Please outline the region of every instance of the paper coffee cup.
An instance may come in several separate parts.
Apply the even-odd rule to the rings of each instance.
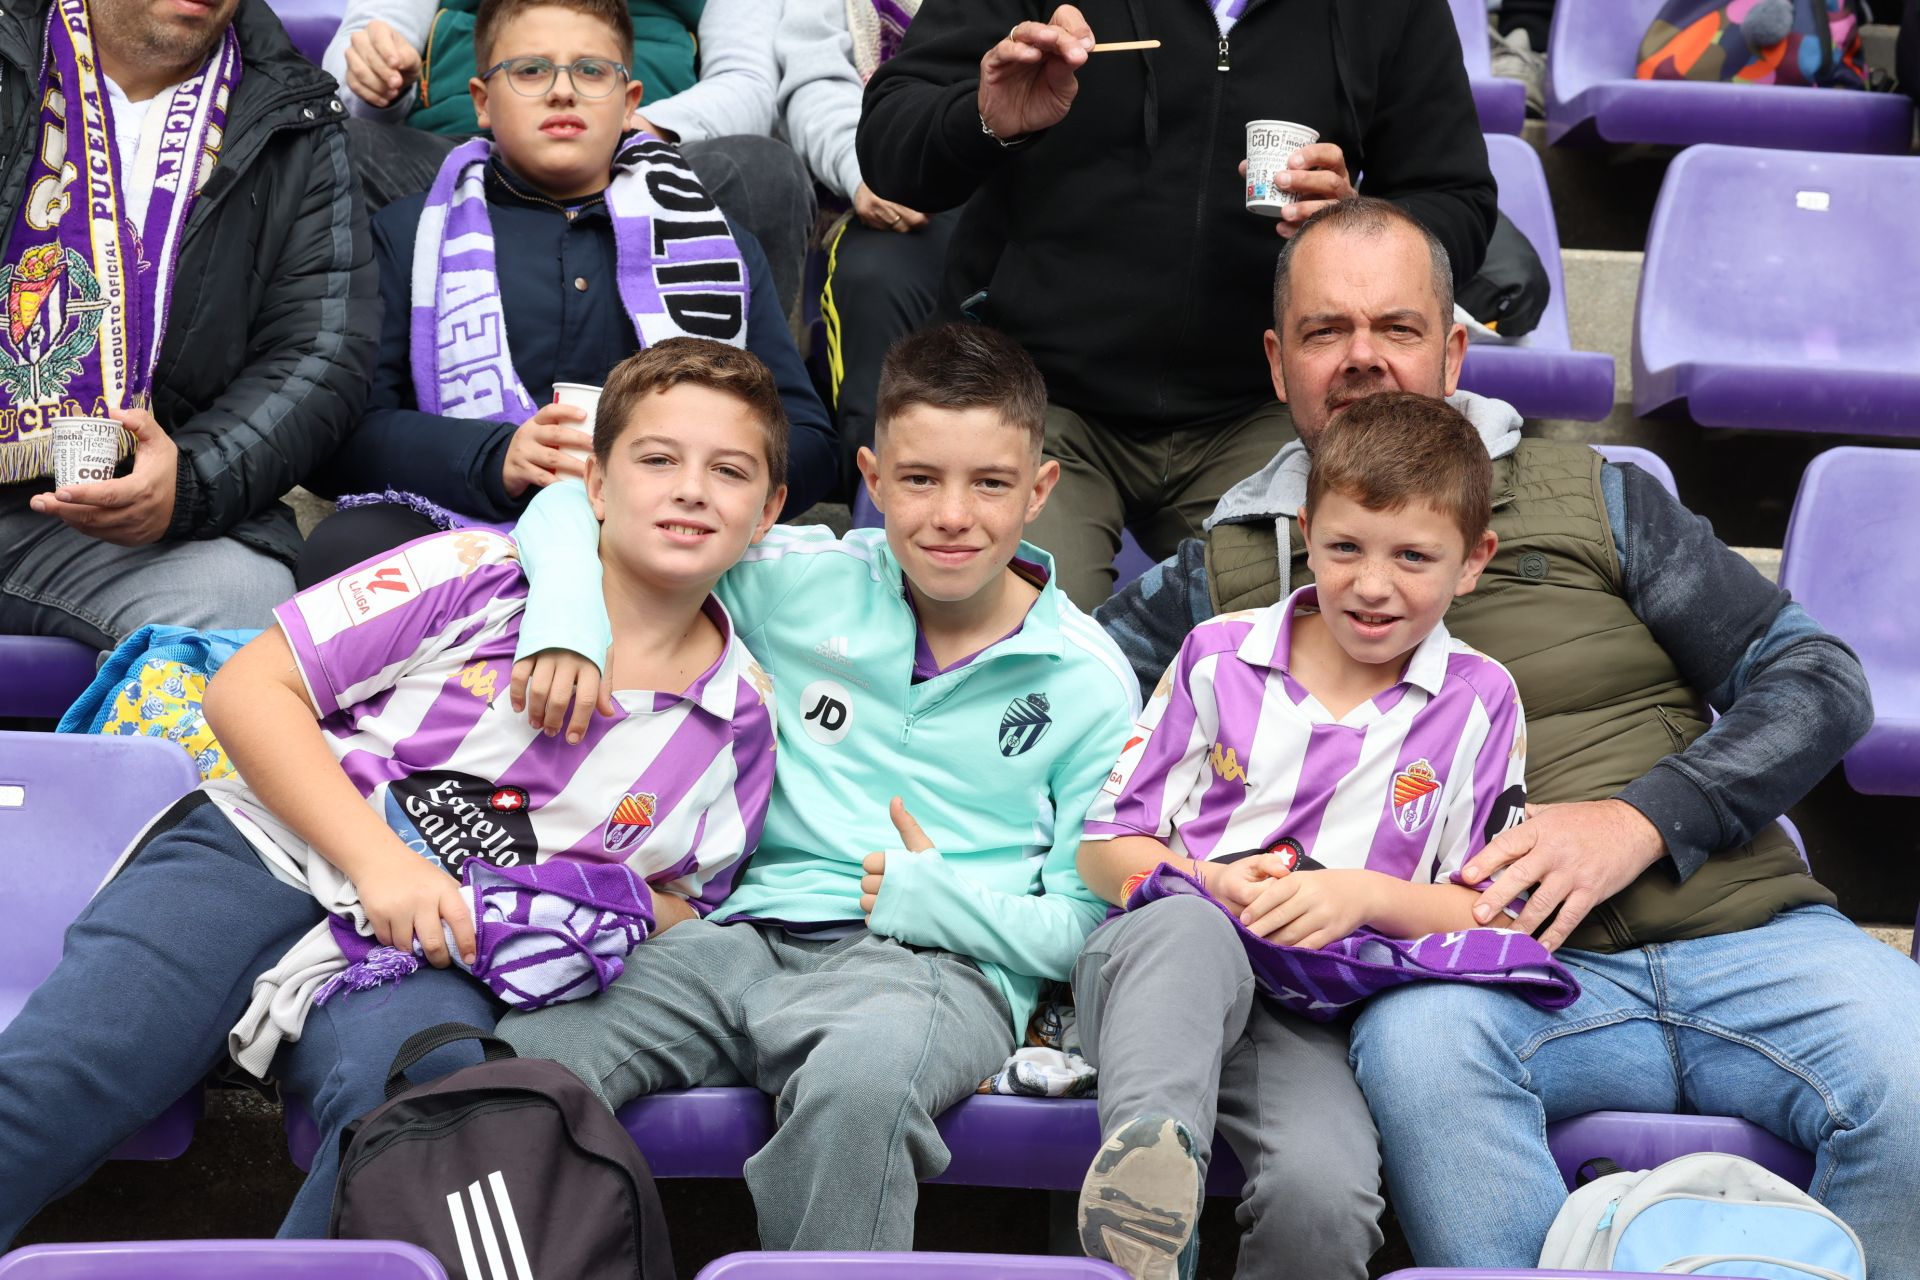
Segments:
[[[586,419],[579,427],[590,436],[594,432],[597,404],[603,389],[599,386],[566,382],[560,382],[553,385],[554,403],[579,407],[585,411]],[[569,448],[562,450],[584,461],[592,452],[590,447]]]
[[[112,480],[117,463],[131,443],[129,433],[113,419],[78,416],[51,418],[55,485],[63,486]]]
[[[1293,153],[1317,141],[1319,132],[1304,125],[1278,120],[1257,120],[1247,123],[1246,158],[1246,208],[1251,212],[1278,218],[1285,207],[1294,203],[1297,198],[1294,193],[1274,185],[1276,175],[1287,170],[1287,162]]]

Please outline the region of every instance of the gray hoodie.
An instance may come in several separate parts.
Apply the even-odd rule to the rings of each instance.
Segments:
[[[1311,459],[1303,443],[1297,440],[1286,445],[1264,468],[1231,487],[1202,526],[1208,531],[1220,524],[1273,522],[1292,518],[1305,503]],[[1476,426],[1491,458],[1504,457],[1516,448],[1521,438],[1522,416],[1508,403],[1461,390],[1448,398],[1448,403]],[[1290,594],[1291,555],[1283,541],[1278,559],[1280,597]]]

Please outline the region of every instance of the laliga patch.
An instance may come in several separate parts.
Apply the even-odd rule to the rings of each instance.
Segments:
[[[1108,794],[1118,797],[1126,786],[1144,753],[1144,745],[1151,734],[1136,723],[1132,733],[1125,744],[1118,760],[1101,789]]]
[[[608,854],[624,854],[640,842],[653,827],[657,803],[657,794],[645,792],[626,793],[608,816],[603,845]]]
[[[418,578],[404,553],[397,558],[359,567],[340,578],[336,588],[350,626],[364,624],[416,598],[420,591]]]
[[[1394,776],[1391,786],[1391,806],[1396,825],[1404,834],[1413,835],[1428,824],[1440,804],[1440,783],[1431,764],[1422,758]]]

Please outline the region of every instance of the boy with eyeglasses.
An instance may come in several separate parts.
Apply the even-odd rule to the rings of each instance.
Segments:
[[[468,85],[484,136],[451,152],[428,193],[388,205],[373,222],[385,317],[368,406],[358,428],[310,486],[330,495],[363,495],[318,528],[297,574],[303,586],[439,527],[471,523],[511,524],[540,488],[563,476],[581,477],[590,424],[584,409],[553,403],[556,383],[601,384],[609,369],[638,350],[675,336],[706,337],[749,349],[771,368],[792,428],[788,514],[803,511],[823,495],[837,467],[835,437],[793,343],[764,255],[751,235],[732,226],[672,144],[644,132],[622,132],[643,91],[624,60],[632,45],[632,20],[623,0],[485,0],[476,17],[478,74]]]

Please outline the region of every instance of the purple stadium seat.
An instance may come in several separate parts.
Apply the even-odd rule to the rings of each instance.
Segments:
[[[1547,135],[1550,142],[1648,143],[1681,146],[1705,142],[1744,146],[1898,155],[1907,152],[1912,132],[1912,102],[1903,95],[1772,85],[1637,80],[1635,76],[1640,42],[1664,0],[1558,0],[1550,33],[1546,101]]]
[[[973,1096],[963,1100],[939,1118],[939,1126],[953,1156],[948,1169],[932,1181],[940,1184],[1076,1191],[1099,1143],[1098,1117],[1092,1100]],[[771,1137],[774,1129],[770,1099],[755,1089],[739,1087],[710,1087],[666,1092],[632,1101],[619,1109],[618,1117],[644,1154],[654,1175],[663,1178],[738,1178],[746,1161]],[[318,1134],[302,1100],[287,1098],[284,1117],[291,1158],[303,1169],[309,1166]],[[1236,1195],[1245,1180],[1236,1159],[1224,1142],[1217,1142],[1207,1184],[1210,1195]]]
[[[1853,789],[1866,794],[1920,795],[1920,647],[1916,647],[1914,600],[1920,597],[1920,564],[1910,550],[1920,535],[1920,451],[1840,446],[1820,454],[1807,468],[1796,497],[1783,551],[1780,581],[1819,623],[1854,647],[1872,687],[1874,726],[1844,759],[1845,774]]]
[[[157,739],[0,732],[0,898],[6,926],[0,930],[0,1028],[11,1022],[34,989],[59,963],[66,926],[79,914],[122,851],[155,814],[200,782],[191,760],[175,744]],[[114,1152],[118,1159],[171,1159],[181,1154],[190,1142],[201,1110],[202,1094],[196,1089]]]
[[[346,0],[268,0],[269,6],[281,20],[298,51],[316,65],[320,64],[327,48],[339,26],[346,8]]]
[[[1912,335],[1920,331],[1920,293],[1888,285],[1920,276],[1920,242],[1905,211],[1920,204],[1920,159],[1834,155],[1699,145],[1680,154],[1668,169],[1649,230],[1633,339],[1633,400],[1639,416],[1682,412],[1703,426],[1920,436],[1920,368]]]
[[[99,653],[85,644],[64,638],[9,635],[0,635],[0,718],[54,719],[61,716],[94,678]]]
[[[1611,463],[1633,463],[1656,478],[1668,492],[1678,498],[1677,486],[1669,466],[1659,455],[1650,450],[1635,446],[1611,444],[1599,444],[1591,446]]]
[[[1421,1268],[1415,1267],[1390,1273],[1381,1280],[1528,1280],[1533,1277],[1539,1280],[1657,1280],[1651,1273],[1515,1269],[1465,1268]]]
[[[22,1248],[0,1259],[0,1278],[7,1280],[447,1280],[446,1273],[432,1255],[414,1245],[393,1241],[343,1240],[182,1240],[41,1245]]]
[[[1043,1280],[1125,1280],[1127,1273],[1108,1262],[1088,1258],[949,1253],[897,1253],[770,1252],[729,1254],[703,1267],[694,1280],[837,1280],[842,1276],[871,1277],[875,1280]]]
[[[1534,149],[1516,136],[1488,135],[1486,141],[1491,169],[1497,182],[1499,207],[1535,248],[1547,272],[1552,292],[1548,307],[1535,329],[1513,345],[1477,344],[1469,347],[1460,382],[1462,388],[1509,402],[1525,417],[1598,421],[1610,414],[1614,399],[1614,360],[1605,353],[1572,350],[1568,326],[1566,297],[1557,229],[1543,168]]]
[[[1718,1152],[1743,1156],[1804,1189],[1812,1180],[1813,1156],[1746,1121],[1719,1116],[1669,1115],[1601,1111],[1573,1117],[1548,1126],[1548,1142],[1567,1187],[1574,1188],[1581,1164],[1602,1157],[1627,1170],[1648,1169],[1682,1155],[1699,1152]]]
[[[1494,76],[1491,68],[1486,0],[1449,0],[1453,18],[1459,37],[1481,128],[1485,133],[1520,134],[1525,120],[1525,86],[1518,80]]]

